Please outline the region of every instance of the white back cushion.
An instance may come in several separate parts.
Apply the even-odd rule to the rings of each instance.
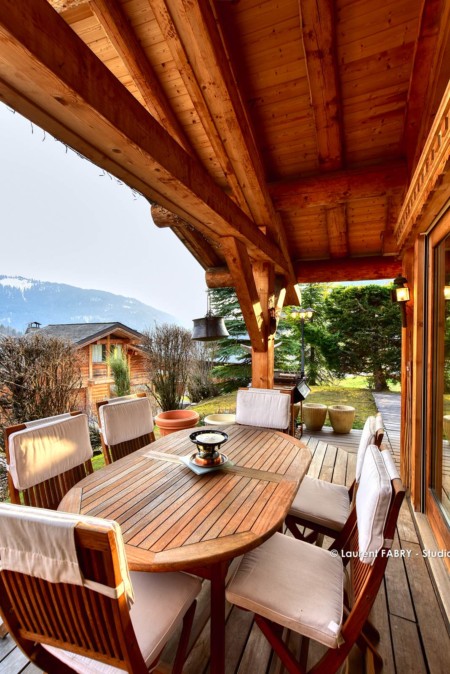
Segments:
[[[391,480],[381,453],[376,445],[369,445],[365,453],[359,486],[356,496],[356,506],[358,529],[359,550],[362,562],[372,564],[384,541],[384,529],[391,499],[392,491]]]
[[[108,596],[115,596],[115,589],[84,580],[79,564],[76,549],[74,530],[79,522],[104,531],[113,531],[123,583],[117,589],[117,595],[125,591],[129,604],[133,602],[133,593],[120,526],[115,521],[21,505],[0,503],[0,550],[1,568],[26,574],[56,583],[68,583],[86,586]]]
[[[381,453],[383,459],[390,478],[391,480],[396,479],[400,479],[400,475],[398,470],[395,464],[393,456],[389,449],[384,449]]]
[[[240,424],[260,427],[280,429],[282,430],[289,427],[290,415],[290,396],[286,394],[273,395],[273,391],[267,392],[258,392],[247,390],[239,390],[237,394],[236,409],[236,423]]]
[[[356,471],[355,478],[357,483],[359,483],[365,454],[367,447],[375,442],[376,424],[375,416],[369,416],[366,420],[359,443],[357,455]]]
[[[10,457],[9,470],[16,489],[26,489],[39,483],[62,473],[81,464],[91,458],[93,453],[90,441],[87,414],[82,414],[37,426],[33,426],[12,434],[8,441]]]
[[[154,427],[151,407],[149,399],[145,398],[139,398],[122,400],[119,398],[104,405],[99,408],[99,414],[104,442],[108,445],[114,445],[143,436],[152,432]]]

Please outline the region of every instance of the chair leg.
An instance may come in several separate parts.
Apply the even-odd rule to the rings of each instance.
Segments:
[[[310,543],[315,543],[319,535],[318,531],[311,530],[309,534],[305,536],[306,527],[303,527],[303,534],[298,527],[299,526],[296,522],[294,518],[288,516],[285,520],[286,526],[292,534],[297,540],[301,540]]]
[[[383,660],[372,643],[362,631],[356,641],[358,646],[363,653],[367,662],[368,658],[372,655],[373,663],[373,668],[371,665],[369,669],[376,672],[381,672],[383,665]]]
[[[196,608],[197,602],[194,600],[183,619],[183,626],[176,654],[172,671],[172,674],[182,674],[183,667],[186,657],[187,650]]]
[[[280,626],[274,624],[255,613],[255,622],[261,630],[280,659],[289,674],[306,674],[305,670],[299,662],[297,662],[292,654],[286,646],[280,636]]]

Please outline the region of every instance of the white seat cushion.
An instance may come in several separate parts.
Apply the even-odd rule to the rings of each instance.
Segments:
[[[159,573],[131,572],[130,574],[134,590],[135,600],[130,612],[132,622],[141,651],[148,668],[154,662],[167,642],[175,631],[186,611],[194,600],[201,589],[201,583],[199,579],[183,573]],[[64,650],[49,646],[45,646],[51,653],[81,674],[123,674],[123,670]]]
[[[271,391],[260,392],[239,390],[237,394],[236,407],[236,423],[246,425],[284,430],[289,427],[290,419],[290,407],[291,405],[290,396],[283,394],[274,395]]]
[[[316,478],[305,476],[301,483],[293,502],[289,514],[303,519],[315,524],[327,527],[337,532],[341,530],[347,520],[350,510],[350,505],[348,489],[344,486],[330,483]]]
[[[154,425],[150,402],[148,398],[140,398],[121,400],[120,398],[115,401],[111,401],[107,404],[100,406],[99,413],[101,424],[101,429],[104,441],[108,445],[114,445],[152,433]]]
[[[259,547],[245,554],[226,591],[227,600],[240,607],[251,611],[332,648],[339,646],[343,612],[344,568],[340,557],[333,557],[329,551],[277,533]]]

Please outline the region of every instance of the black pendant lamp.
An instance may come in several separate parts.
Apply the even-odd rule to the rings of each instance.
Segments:
[[[211,311],[210,304],[210,292],[207,290],[207,315],[203,318],[193,319],[193,328],[192,339],[198,341],[214,341],[229,336],[229,334],[226,328],[223,317],[219,316],[214,316]]]

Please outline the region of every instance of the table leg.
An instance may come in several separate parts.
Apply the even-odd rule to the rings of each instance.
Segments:
[[[225,670],[225,581],[228,569],[228,561],[216,563],[211,568],[211,595],[210,650],[210,674],[224,674]]]

